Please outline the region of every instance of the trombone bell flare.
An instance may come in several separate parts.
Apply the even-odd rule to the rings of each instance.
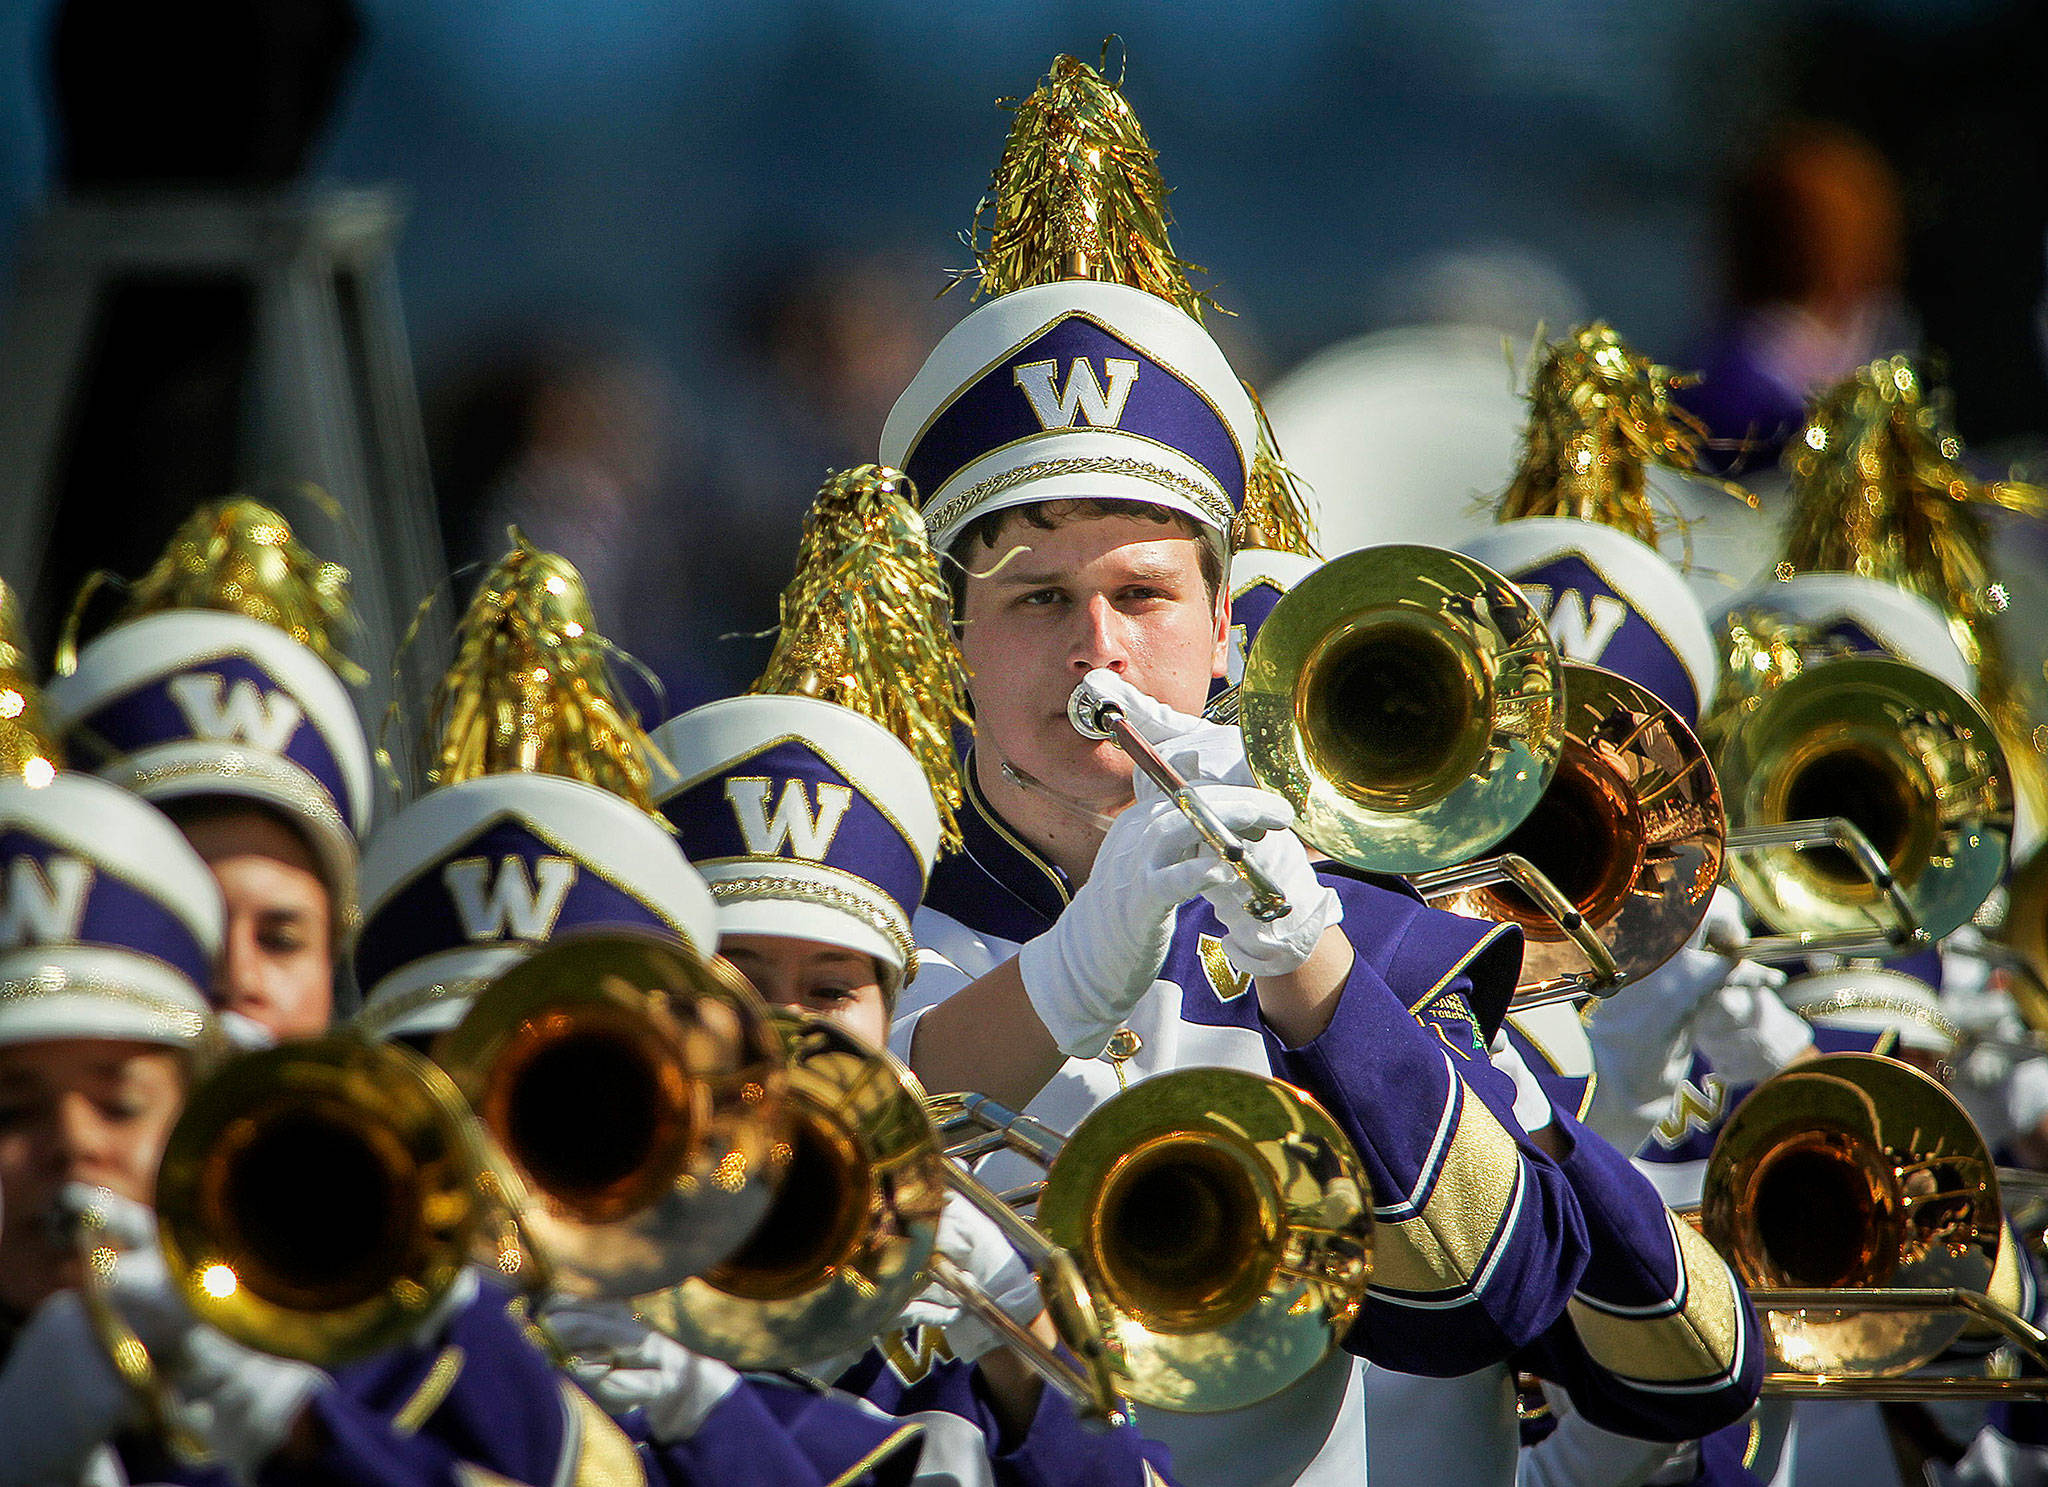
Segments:
[[[1065,1142],[1040,1193],[1038,1224],[1049,1240],[1072,1253],[1108,1329],[1110,1358],[1133,1401],[1177,1412],[1237,1409],[1280,1392],[1314,1367],[1355,1319],[1364,1299],[1372,1256],[1371,1192],[1349,1141],[1311,1096],[1282,1082],[1236,1070],[1213,1068],[1173,1071],[1138,1083],[1091,1113]]]
[[[195,1089],[170,1136],[156,1184],[159,1230],[168,1272],[197,1318],[253,1348],[327,1367],[406,1341],[482,1243],[496,1200],[488,1189],[513,1186],[487,1165],[474,1122],[447,1076],[409,1049],[340,1033],[240,1055]]]
[[[894,1324],[926,1279],[925,1267],[935,1247],[946,1190],[920,1088],[906,1069],[828,1022],[776,1013],[773,1022],[788,1054],[787,1089],[793,1151],[772,1204],[746,1242],[722,1263],[674,1287],[636,1298],[635,1307],[648,1322],[695,1350],[744,1370],[798,1367],[859,1350]]]
[[[607,933],[564,938],[535,952],[483,991],[458,1026],[440,1039],[434,1052],[534,1199],[520,1217],[556,1270],[554,1285],[570,1294],[620,1297],[640,1294],[699,1272],[737,1249],[766,1211],[788,1145],[778,1041],[758,995],[724,964],[652,934]]]
[[[1926,1364],[1953,1344],[1970,1317],[1957,1309],[1878,1311],[1817,1307],[1777,1308],[1768,1304],[1770,1290],[1905,1288],[1982,1292],[1991,1282],[2002,1230],[1998,1184],[1988,1149],[1961,1106],[1938,1084],[1905,1064],[1875,1055],[1840,1054],[1804,1062],[1768,1080],[1737,1108],[1718,1140],[1707,1167],[1701,1227],[1758,1298],[1774,1367],[1812,1376],[1893,1377]]]
[[[1556,774],[1531,815],[1500,844],[1500,851],[1526,857],[1556,884],[1613,959],[1623,985],[1649,975],[1678,951],[1702,921],[1721,873],[1725,830],[1719,787],[1704,751],[1680,718],[1647,690],[1616,674],[1584,663],[1565,662],[1564,741]],[[1469,889],[1439,904],[1455,913],[1520,925],[1525,936],[1519,995],[1565,985],[1585,974],[1585,956],[1551,916],[1511,883]]]
[[[1300,816],[1299,835],[1335,859],[1370,871],[1413,872],[1465,861],[1495,844],[1534,809],[1555,768],[1563,730],[1561,663],[1541,619],[1512,584],[1477,561],[1436,547],[1386,546],[1346,554],[1308,575],[1276,605],[1252,642],[1237,700],[1248,762],[1259,783],[1289,799]]]
[[[1988,717],[1977,704],[1930,673],[1889,658],[1858,656],[1826,662],[1772,689],[1729,725],[1716,754],[1733,832],[1811,818],[1844,816],[1864,831],[1892,872],[1927,936],[1938,941],[1969,920],[2000,880],[2008,860],[2014,812],[2010,773]],[[1878,890],[1863,880],[1837,849],[1779,847],[1730,855],[1730,877],[1759,915],[1779,930],[1879,931]]]

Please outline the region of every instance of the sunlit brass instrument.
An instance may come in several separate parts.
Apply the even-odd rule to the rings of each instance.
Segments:
[[[1413,877],[1418,890],[1458,913],[1521,926],[1525,939],[1522,977],[1512,1005],[1522,1008],[1592,993],[1604,995],[1654,970],[1678,950],[1701,923],[1722,870],[1724,827],[1719,788],[1704,751],[1679,717],[1648,691],[1618,675],[1583,663],[1565,662],[1564,738],[1557,772],[1534,811],[1501,844],[1501,854],[1480,861]],[[1532,893],[1524,863],[1537,870]],[[1563,904],[1548,902],[1548,889],[1560,894]]]
[[[1840,817],[1860,828],[1881,860],[1876,883],[1837,847],[1780,845],[1731,857],[1730,877],[1759,915],[1776,928],[1858,938],[1877,950],[1899,945],[1898,913],[1879,913],[1880,901],[1891,895],[1910,911],[1918,942],[1941,939],[1969,920],[2000,880],[2006,865],[2013,820],[2012,782],[1990,722],[1978,704],[1929,673],[1887,657],[1856,656],[1824,662],[1746,702],[1721,732],[1716,755],[1734,836],[1764,834],[1795,820]]]
[[[499,1267],[510,1279],[533,1284],[545,1270],[500,1217],[519,1198],[515,1180],[491,1163],[461,1097],[443,1072],[409,1049],[339,1033],[239,1056],[194,1089],[167,1143],[157,1182],[156,1207],[165,1264],[196,1316],[249,1346],[326,1366],[393,1345],[411,1334],[478,1249],[495,1240]]]
[[[1106,1419],[1116,1407],[1100,1325],[1069,1257],[1049,1245],[994,1195],[941,1155],[920,1087],[906,1068],[828,1021],[775,1014],[787,1055],[792,1154],[774,1203],[748,1240],[723,1262],[678,1286],[636,1299],[645,1319],[695,1350],[747,1370],[799,1367],[860,1350],[894,1326],[909,1300],[934,1277],[1088,1414]],[[947,1189],[957,1190],[996,1220],[1032,1263],[1055,1328],[1080,1366],[1070,1365],[1025,1331],[935,1249]]]
[[[1107,1327],[1110,1356],[1125,1394],[1138,1403],[1181,1412],[1227,1411],[1267,1398],[1303,1377],[1342,1338],[1363,1304],[1372,1258],[1370,1187],[1348,1139],[1310,1095],[1279,1081],[1237,1070],[1205,1067],[1164,1073],[1139,1083],[1098,1107],[1063,1141],[1038,1124],[980,1096],[941,1096],[932,1103],[957,1159],[975,1159],[1006,1147],[1049,1166],[1037,1193],[1037,1227],[1074,1257]]]
[[[1253,776],[1296,806],[1302,838],[1338,861],[1377,871],[1418,872],[1466,861],[1496,844],[1534,811],[1556,767],[1565,725],[1560,660],[1541,618],[1511,583],[1476,561],[1436,547],[1383,546],[1345,554],[1308,575],[1280,600],[1253,640],[1236,700]]]
[[[196,1315],[246,1344],[328,1366],[409,1337],[473,1259],[526,1288],[619,1296],[672,1281],[734,1248],[767,1206],[783,1076],[764,1012],[748,987],[679,946],[650,936],[610,935],[565,940],[541,950],[485,990],[441,1047],[456,1075],[406,1048],[343,1032],[241,1056],[195,1089],[168,1143],[158,1180],[157,1210],[166,1263]]]
[[[2048,1032],[2048,995],[2034,995],[2048,986],[2048,850],[2037,850],[2009,876],[2004,913],[1991,938],[2032,975],[2024,991],[2014,992],[2023,1018],[2037,1031]]]
[[[1765,1322],[1772,1364],[1766,1392],[1888,1399],[2042,1394],[2048,1381],[1965,1376],[1908,1376],[1946,1351],[1973,1321],[1988,1327],[2048,1368],[2048,1336],[1988,1296],[2002,1232],[1997,1177],[1986,1145],[1958,1103],[1933,1080],[1904,1064],[1874,1055],[1842,1054],[1798,1064],[1761,1085],[1732,1114],[1710,1158],[1701,1215],[1704,1232],[1736,1269]]]
[[[571,1294],[624,1297],[674,1284],[735,1251],[766,1213],[788,1144],[781,1043],[757,994],[731,967],[649,933],[566,937],[538,950],[483,990],[458,1026],[437,1040],[435,1054],[531,1197],[523,1222],[555,1270],[554,1289]]]
[[[1287,915],[1292,910],[1281,891],[1248,852],[1247,845],[1215,814],[1189,784],[1125,718],[1120,705],[1099,695],[1084,679],[1070,694],[1067,710],[1070,722],[1082,737],[1100,741],[1114,741],[1195,826],[1204,841],[1250,890],[1245,909],[1256,919],[1269,922]]]

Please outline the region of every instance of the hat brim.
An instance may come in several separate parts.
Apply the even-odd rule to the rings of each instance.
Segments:
[[[104,946],[65,945],[22,948],[0,955],[0,1046],[74,1039],[100,1039],[141,1042],[188,1050],[198,1048],[208,1037],[212,1023],[206,998],[184,975],[161,962],[132,952]]]

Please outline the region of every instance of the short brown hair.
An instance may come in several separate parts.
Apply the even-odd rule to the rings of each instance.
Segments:
[[[964,617],[968,569],[963,555],[973,544],[992,552],[1007,525],[1014,519],[1039,530],[1050,531],[1075,520],[1111,517],[1130,517],[1176,528],[1182,534],[1197,540],[1200,553],[1200,572],[1212,605],[1224,583],[1223,549],[1194,518],[1182,512],[1142,501],[1108,498],[1066,498],[1005,508],[977,517],[961,530],[944,565],[956,624]]]

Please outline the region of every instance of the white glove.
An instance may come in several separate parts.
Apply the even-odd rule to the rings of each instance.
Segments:
[[[543,1324],[571,1355],[569,1374],[611,1414],[622,1415],[637,1407],[645,1411],[656,1442],[672,1445],[689,1439],[741,1380],[728,1365],[695,1353],[633,1315],[626,1303],[555,1299],[540,1314]]]
[[[285,1441],[311,1397],[329,1386],[328,1376],[310,1365],[265,1354],[239,1344],[210,1326],[194,1325],[182,1353],[170,1371],[170,1382],[187,1403],[188,1419],[207,1446],[238,1475],[251,1480],[262,1463]]]
[[[1153,745],[1187,779],[1248,786],[1255,784],[1246,761],[1241,730],[1235,726],[1218,724],[1175,710],[1142,692],[1111,670],[1095,669],[1084,678],[1091,692],[1118,705],[1135,731]],[[1138,770],[1137,789],[1142,801],[1149,777]]]
[[[44,1484],[77,1484],[94,1449],[116,1433],[143,1419],[139,1401],[115,1371],[89,1321],[80,1295],[64,1290],[44,1301],[16,1338],[0,1376],[0,1425],[4,1425],[8,1448],[0,1453],[0,1487],[40,1487]]]
[[[1155,980],[1168,947],[1178,906],[1233,875],[1174,804],[1155,795],[1126,809],[1111,826],[1099,848],[1089,878],[1047,932],[1024,944],[1017,959],[1025,989],[1039,1018],[1062,1051],[1075,1058],[1095,1058]],[[1258,800],[1253,809],[1217,802],[1218,813],[1234,830],[1264,829],[1272,823],[1271,797],[1248,791]]]
[[[1284,975],[1299,969],[1311,956],[1326,930],[1343,920],[1343,904],[1335,891],[1317,877],[1303,843],[1292,831],[1293,810],[1281,796],[1262,790],[1223,785],[1202,788],[1202,797],[1222,815],[1224,800],[1236,803],[1239,815],[1253,825],[1236,828],[1248,845],[1246,862],[1257,866],[1291,906],[1289,913],[1270,921],[1259,921],[1246,909],[1253,892],[1249,885],[1233,872],[1203,892],[1226,931],[1222,947],[1233,969],[1255,977]]]
[[[1292,834],[1293,812],[1282,798],[1257,789],[1245,758],[1241,730],[1179,712],[1141,692],[1114,672],[1099,668],[1085,677],[1091,690],[1122,708],[1128,721],[1218,813],[1231,801],[1239,816],[1224,818],[1252,846],[1248,854],[1288,900],[1293,911],[1277,920],[1262,923],[1243,910],[1252,892],[1233,872],[1204,892],[1227,930],[1224,945],[1226,957],[1237,971],[1255,976],[1288,974],[1304,964],[1326,930],[1342,920],[1341,900],[1316,878],[1303,844]],[[1156,784],[1140,769],[1133,785],[1139,805],[1162,798]]]
[[[1740,956],[1751,939],[1743,901],[1736,892],[1724,884],[1715,886],[1707,911],[1686,948],[1706,951],[1732,959]]]
[[[1000,1307],[1022,1326],[1029,1326],[1044,1308],[1034,1273],[992,1220],[957,1193],[948,1193],[936,1247],[972,1278]],[[900,1327],[933,1326],[944,1330],[950,1350],[959,1361],[972,1363],[1004,1342],[989,1326],[964,1309],[950,1291],[934,1281],[908,1304],[899,1322]]]

